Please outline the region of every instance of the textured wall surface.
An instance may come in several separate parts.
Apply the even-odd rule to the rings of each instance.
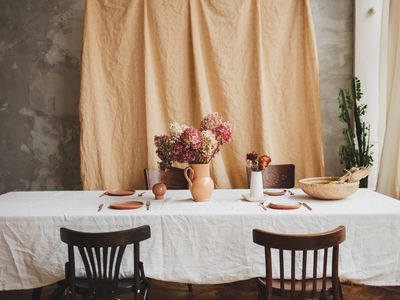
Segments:
[[[79,62],[81,47],[84,1],[80,0],[0,0],[0,193],[15,190],[67,190],[80,188],[79,167],[79,123],[78,114],[79,86]],[[319,54],[321,79],[321,107],[323,120],[326,166],[326,174],[335,174],[341,170],[338,160],[338,149],[341,139],[340,126],[338,122],[337,95],[339,87],[346,85],[352,74],[353,66],[353,1],[345,0],[311,0]]]
[[[337,97],[340,88],[348,86],[353,75],[354,53],[354,2],[350,0],[310,0],[311,5],[315,29],[320,67],[320,80],[321,110],[323,125],[325,165],[325,171],[326,175],[339,175],[343,173],[343,168],[340,164],[339,153],[339,148],[344,142],[341,131],[342,125],[337,118],[339,114]]]
[[[11,0],[1,0],[0,5],[0,176],[0,193],[12,190],[47,190],[80,188],[79,171],[79,124],[77,110],[79,95],[80,58],[84,4],[82,0],[55,1],[39,0],[33,1]]]

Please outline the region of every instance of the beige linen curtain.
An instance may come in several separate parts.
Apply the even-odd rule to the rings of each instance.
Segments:
[[[380,119],[379,142],[381,155],[378,176],[377,191],[399,199],[400,199],[400,1],[385,1],[382,19],[383,20],[382,27],[380,85]]]
[[[169,121],[198,125],[202,117],[213,111],[221,112],[234,127],[233,143],[223,146],[222,152],[212,163],[212,176],[218,188],[246,187],[245,154],[252,150],[270,154],[274,163],[296,163],[297,178],[322,175],[323,171],[323,158],[320,121],[318,64],[309,1],[243,0],[210,1],[186,0],[99,0],[86,2],[83,49],[80,109],[81,119],[81,174],[84,189],[124,188],[139,188],[144,186],[143,168],[157,166],[153,135],[167,133]]]

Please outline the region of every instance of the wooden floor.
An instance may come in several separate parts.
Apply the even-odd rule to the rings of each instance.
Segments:
[[[217,285],[194,285],[192,295],[188,294],[186,284],[181,284],[152,280],[152,283],[149,295],[149,300],[208,300],[257,300],[257,294],[255,288],[255,284],[253,280]],[[377,287],[355,286],[343,285],[345,299],[350,300],[400,300],[400,287]],[[31,291],[11,291],[9,292],[0,292],[0,300],[29,300],[31,295]],[[55,287],[51,286],[44,288],[42,300],[52,293]],[[120,298],[124,300],[133,299],[133,295]]]

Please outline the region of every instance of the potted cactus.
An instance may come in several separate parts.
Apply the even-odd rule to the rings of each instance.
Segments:
[[[370,125],[366,123],[363,119],[366,113],[367,105],[361,103],[362,92],[360,80],[356,77],[352,77],[350,89],[340,89],[338,98],[340,113],[339,118],[345,125],[342,131],[345,139],[346,144],[341,147],[340,154],[341,163],[345,166],[346,170],[349,170],[353,167],[368,167],[372,166],[373,159],[371,150],[372,146],[369,142],[370,132]],[[368,187],[368,176],[360,180],[360,187]]]

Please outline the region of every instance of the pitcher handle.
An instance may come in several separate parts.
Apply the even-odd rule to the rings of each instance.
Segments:
[[[189,185],[189,189],[191,189],[192,184],[192,180],[191,179],[193,176],[194,171],[193,171],[192,167],[189,166],[184,169],[184,174],[185,178],[187,181]],[[190,174],[187,173],[191,172],[190,173]]]

